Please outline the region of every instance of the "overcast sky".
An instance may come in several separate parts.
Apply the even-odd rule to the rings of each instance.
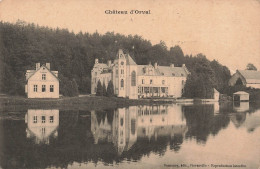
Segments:
[[[233,70],[240,69],[245,69],[247,63],[251,62],[260,70],[260,0],[135,0],[72,0],[0,0],[0,21],[16,22],[18,19],[44,26],[66,28],[72,30],[76,33],[80,31],[92,33],[96,31],[103,34],[108,31],[112,31],[126,35],[131,34],[137,34],[150,41],[154,44],[158,43],[163,39],[168,47],[176,45],[180,45],[185,54],[192,54],[203,53],[211,60],[215,59]],[[105,10],[129,10],[151,10],[151,15],[112,14],[105,14]]]

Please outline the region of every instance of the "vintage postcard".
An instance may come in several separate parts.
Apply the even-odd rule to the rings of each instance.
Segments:
[[[112,168],[137,169],[260,169],[260,163],[260,0],[135,0],[131,1],[117,0],[0,0],[0,169],[48,169],[52,168],[81,169],[89,168],[100,169]]]

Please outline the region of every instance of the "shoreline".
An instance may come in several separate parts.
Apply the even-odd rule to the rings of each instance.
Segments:
[[[69,109],[90,110],[101,110],[115,108],[120,107],[124,107],[134,105],[152,104],[152,100],[148,99],[144,99],[134,100],[123,98],[114,97],[96,96],[71,97],[65,97],[57,99],[30,99],[20,96],[2,96],[4,97],[0,97],[0,101],[1,109],[2,110],[6,108],[21,109],[23,110],[28,109],[38,108],[40,109],[57,108],[62,110],[64,109],[68,110]]]
[[[6,95],[4,96],[0,96],[0,103],[1,107],[0,110],[3,111],[8,110],[23,111],[29,109],[53,109],[68,110],[72,109],[85,110],[100,110],[111,109],[121,107],[125,107],[139,105],[163,104],[171,104],[175,103],[180,104],[204,104],[215,103],[217,102],[202,102],[201,99],[182,99],[178,100],[174,99],[160,99],[156,98],[152,99],[145,99],[131,100],[133,99],[115,97],[95,96],[87,95],[79,97],[64,97],[57,99],[29,99],[25,97],[19,96],[10,96]],[[228,102],[233,102],[227,100],[225,101],[219,101],[219,103]]]

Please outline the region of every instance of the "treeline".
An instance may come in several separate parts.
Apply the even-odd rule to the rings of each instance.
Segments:
[[[0,92],[12,95],[24,95],[25,75],[26,70],[31,69],[35,69],[35,63],[39,62],[43,64],[47,62],[51,63],[51,70],[55,70],[59,71],[60,87],[60,93],[66,96],[73,96],[79,93],[90,93],[91,87],[91,71],[93,67],[95,58],[97,58],[102,62],[106,62],[114,59],[119,48],[123,49],[131,55],[137,64],[145,64],[158,62],[159,65],[169,65],[173,63],[177,66],[186,65],[192,74],[187,82],[185,97],[207,97],[210,88],[215,87],[220,90],[227,85],[227,80],[230,76],[229,70],[215,61],[210,62],[206,57],[201,54],[194,56],[184,56],[182,49],[178,46],[168,48],[162,40],[159,44],[152,45],[150,41],[144,39],[140,36],[136,35],[130,35],[126,36],[112,32],[108,32],[102,35],[97,32],[92,34],[80,32],[76,34],[65,29],[43,27],[18,21],[16,24],[13,24],[0,22],[0,78],[1,82],[0,87]]]

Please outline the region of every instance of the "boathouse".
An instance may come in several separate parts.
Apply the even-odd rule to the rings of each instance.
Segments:
[[[233,93],[233,101],[249,101],[249,93],[243,91],[239,91],[235,93]]]

